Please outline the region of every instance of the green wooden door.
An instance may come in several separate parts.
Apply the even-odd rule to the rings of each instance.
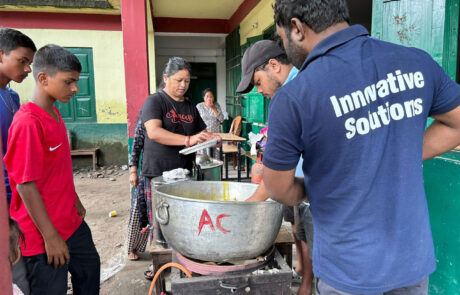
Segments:
[[[452,79],[456,80],[457,61],[459,6],[458,0],[428,0],[424,1],[412,0],[389,1],[373,0],[372,35],[383,40],[407,46],[417,47],[426,51],[440,64]],[[460,295],[460,224],[458,220],[458,213],[460,209],[460,152],[452,151],[434,159],[424,162],[424,180],[437,261],[437,271],[430,276],[430,283],[429,290],[431,295],[436,294]]]
[[[240,96],[236,91],[238,85],[241,79],[241,49],[240,42],[239,27],[238,27],[230,33],[226,38],[226,106],[227,112],[229,116],[230,121],[242,113],[241,107],[241,103],[239,97]],[[229,122],[228,126],[231,124]]]
[[[243,120],[252,123],[256,122],[261,123],[265,122],[264,109],[264,98],[261,94],[257,93],[256,87],[254,87],[249,93],[242,96],[240,100],[246,100],[242,104],[243,109],[242,112],[245,116],[243,116]],[[243,56],[245,51],[252,45],[257,42],[264,39],[264,35],[259,35],[252,37],[248,38],[246,43],[241,47],[241,55]]]
[[[372,28],[372,35],[380,39],[401,45],[420,48],[428,52],[446,71],[454,80],[456,75],[458,28],[458,15],[459,13],[458,0],[428,0],[424,1],[414,0],[386,1],[374,0],[373,5]]]
[[[93,57],[92,48],[65,48],[76,55],[82,66],[82,70],[80,74],[80,78],[77,84],[79,89],[78,93],[67,104],[56,102],[56,106],[59,110],[65,122],[96,122],[97,120],[96,116],[95,101],[94,78]]]
[[[196,105],[197,104],[203,102],[202,93],[204,89],[209,88],[212,90],[215,96],[215,101],[217,101],[217,98],[220,94],[215,91],[217,90],[216,83],[216,63],[191,63],[192,70],[192,74],[191,81],[189,88],[185,96],[190,98],[192,103]]]
[[[269,27],[263,31],[263,39],[267,39],[272,40],[276,38],[277,36],[276,27],[274,23],[273,25]]]

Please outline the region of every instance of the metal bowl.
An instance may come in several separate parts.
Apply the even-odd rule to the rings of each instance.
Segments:
[[[219,262],[252,259],[262,254],[272,246],[278,234],[282,220],[282,204],[269,200],[262,202],[243,202],[253,194],[258,186],[254,184],[233,182],[207,181],[196,182],[188,181],[161,185],[155,188],[156,212],[156,217],[165,238],[169,245],[182,254],[191,258],[207,261]]]
[[[203,166],[204,165],[208,165],[213,163],[213,160],[206,154],[197,154],[196,157],[196,164]]]

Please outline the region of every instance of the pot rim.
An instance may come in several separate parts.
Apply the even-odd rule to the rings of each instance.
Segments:
[[[206,164],[196,164],[199,165],[201,169],[209,169],[219,167],[223,165],[223,161],[215,160],[213,160],[213,162]]]
[[[176,184],[193,183],[203,184],[210,183],[226,183],[224,182],[231,183],[227,181],[181,181],[174,183],[168,183],[162,184],[154,188],[155,192],[162,196],[174,199],[183,201],[194,202],[218,204],[249,205],[251,206],[263,204],[269,204],[276,205],[281,204],[269,198],[264,201],[253,202],[237,201],[216,201],[212,200],[194,199],[185,197],[181,197],[172,195],[157,190],[164,186],[171,186]],[[257,185],[250,183],[240,183],[246,185]]]

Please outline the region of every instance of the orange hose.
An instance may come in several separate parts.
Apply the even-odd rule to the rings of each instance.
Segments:
[[[191,278],[192,276],[190,272],[183,266],[177,263],[172,262],[164,265],[157,271],[156,272],[151,284],[149,291],[149,295],[152,295],[155,283],[159,276],[166,268],[171,267],[175,267],[181,270],[186,274],[188,278]]]

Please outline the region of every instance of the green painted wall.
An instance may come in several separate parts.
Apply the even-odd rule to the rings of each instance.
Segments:
[[[460,151],[452,151],[442,156],[424,163],[424,173],[425,187],[430,214],[430,218],[437,260],[437,270],[434,274],[430,276],[430,294],[437,294],[456,295],[460,294],[460,224],[459,220],[460,204]]]
[[[420,48],[428,52],[444,69],[451,78],[455,81],[458,64],[457,59],[459,16],[459,0],[433,0],[425,1],[411,0],[389,1],[373,0],[372,35],[383,40],[399,44]],[[460,295],[460,225],[458,216],[460,211],[460,151],[452,151],[434,159],[424,162],[424,180],[437,261],[437,271],[430,276],[429,293],[434,294]],[[428,118],[430,124],[432,119]]]
[[[128,163],[128,147],[127,124],[104,124],[88,123],[86,124],[66,123],[67,128],[71,133],[72,149],[77,149],[97,147],[100,149],[100,154],[99,163],[105,166],[108,165],[124,165]],[[75,157],[73,160],[74,166],[80,167],[83,166],[89,166],[91,162],[91,157]]]

